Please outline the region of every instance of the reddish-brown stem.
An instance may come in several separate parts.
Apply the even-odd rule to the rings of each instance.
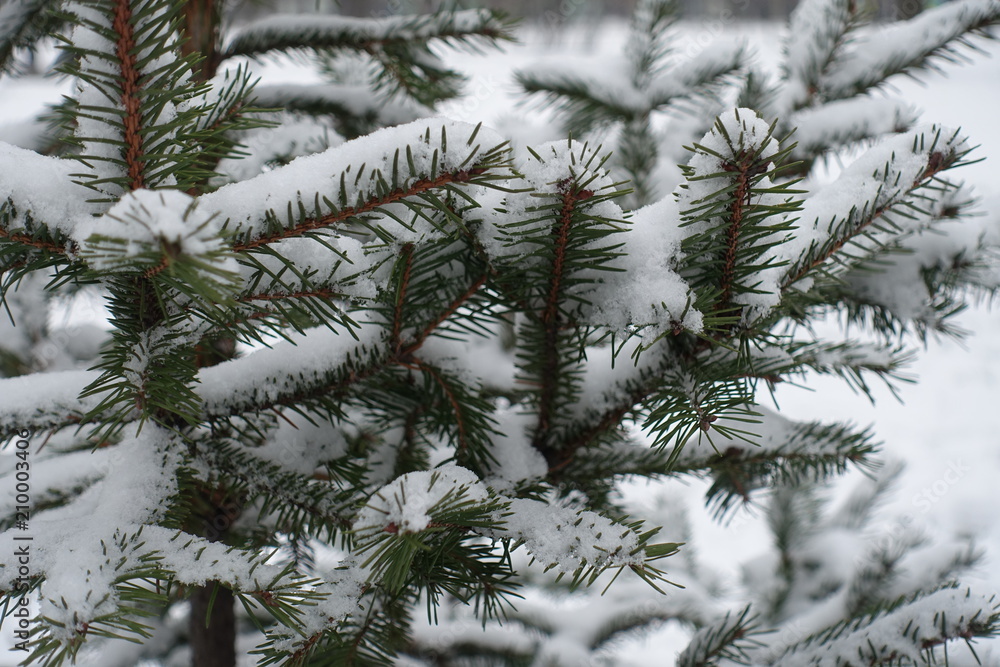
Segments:
[[[344,298],[344,294],[330,290],[311,290],[309,291],[303,291],[284,293],[259,293],[240,297],[236,300],[240,302],[265,301],[270,301],[300,298]]]
[[[411,358],[412,366],[425,373],[429,376],[440,386],[448,401],[454,414],[458,435],[458,447],[460,451],[466,451],[468,448],[468,441],[460,403],[453,393],[451,389],[435,369],[416,358]]]
[[[284,293],[260,293],[238,297],[235,300],[240,303],[250,303],[256,301],[277,301],[289,299],[310,298],[346,298],[344,294],[330,290],[312,290]],[[255,310],[235,319],[228,321],[227,325],[234,326],[242,322],[264,319],[276,315],[276,311],[262,310]]]
[[[559,342],[560,320],[559,305],[563,287],[564,267],[573,213],[580,194],[567,185],[562,194],[562,204],[558,224],[553,230],[554,238],[552,275],[541,320],[544,331],[542,350],[543,358],[538,410],[538,422],[532,445],[544,455],[551,466],[555,461],[556,454],[546,442],[550,425],[559,379]]]
[[[300,648],[295,651],[289,658],[290,664],[296,664],[296,660],[300,662],[309,654],[316,643],[322,638],[326,631],[327,630],[323,630],[312,635],[301,644]]]
[[[159,263],[159,264],[147,270],[143,275],[146,279],[154,277],[168,268],[171,263],[171,257],[165,254]]]
[[[616,426],[643,400],[652,392],[659,383],[657,377],[651,382],[643,384],[628,395],[627,400],[607,411],[591,426],[578,434],[570,440],[560,445],[559,452],[559,457],[549,461],[549,475],[557,474],[571,462],[576,452],[590,443],[601,434]]]
[[[597,438],[620,424],[622,420],[661,386],[663,373],[653,372],[643,379],[616,405],[608,409],[591,425],[578,432],[559,446],[560,458],[554,462],[550,461],[549,475],[557,474],[571,462],[576,451],[589,445]],[[713,345],[712,339],[699,339],[693,347],[685,354],[685,358],[693,359]]]
[[[735,278],[735,269],[737,261],[737,252],[744,213],[744,209],[749,188],[749,171],[752,166],[752,158],[739,165],[739,174],[737,178],[737,185],[733,201],[730,207],[730,223],[726,233],[726,248],[723,256],[723,260],[719,308],[725,308],[730,304]]]
[[[456,311],[481,287],[485,280],[485,276],[479,278],[472,286],[450,304],[426,327],[414,338],[390,349],[388,355],[369,366],[359,369],[350,371],[347,375],[332,383],[310,389],[306,392],[279,397],[271,403],[254,406],[255,412],[271,409],[277,406],[292,405],[312,397],[341,392],[362,381],[370,378],[391,366],[398,365],[406,367],[414,365],[413,353],[417,352],[434,330]]]
[[[900,202],[893,202],[874,209],[869,219],[856,227],[851,233],[836,241],[820,255],[804,265],[794,274],[785,279],[782,285],[782,289],[786,289],[800,280],[817,267],[823,264],[852,240],[863,232],[895,205]],[[926,181],[950,166],[941,152],[934,152],[929,157],[927,167],[921,175],[914,181],[911,192],[919,187]]]
[[[406,243],[401,250],[401,258],[404,263],[397,292],[393,318],[392,329],[390,341],[390,348],[394,351],[399,351],[401,344],[400,339],[402,327],[403,309],[410,280],[413,258],[413,251],[414,247],[412,243]]]
[[[116,59],[120,68],[122,92],[121,99],[124,112],[122,119],[125,149],[125,162],[127,167],[130,190],[135,190],[144,187],[144,166],[142,140],[141,106],[138,94],[140,74],[136,66],[135,43],[131,4],[129,0],[115,0],[112,28],[117,35],[116,47]]]
[[[468,290],[454,300],[431,322],[413,339],[404,352],[405,355],[418,349],[429,336],[447,319],[452,315],[484,285],[488,276],[484,275],[479,278],[470,286]]]
[[[0,228],[0,237],[10,241],[19,243],[43,250],[64,255],[68,253],[67,247],[43,241],[39,241],[25,234],[13,233]],[[7,267],[8,269],[13,267]]]
[[[338,224],[351,218],[371,212],[380,207],[453,183],[467,182],[471,177],[485,173],[487,168],[473,168],[472,169],[443,173],[432,179],[428,178],[415,180],[408,188],[399,188],[380,197],[375,197],[356,207],[347,207],[317,218],[310,218],[282,231],[262,236],[245,243],[238,243],[233,246],[234,252],[244,252],[279,240],[300,236],[310,231]]]

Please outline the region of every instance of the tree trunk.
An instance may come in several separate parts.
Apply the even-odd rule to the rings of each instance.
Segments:
[[[193,667],[236,667],[236,627],[233,592],[219,582],[210,582],[196,589],[190,599],[189,630]],[[194,54],[201,59],[193,73],[196,80],[206,81],[214,77],[218,67],[221,13],[221,0],[186,0],[183,11],[183,27],[187,39],[182,46],[183,55]],[[213,510],[207,513],[203,534],[211,541],[220,541],[233,518],[223,507],[219,507],[213,494],[205,493],[202,498]],[[235,341],[203,341],[196,363],[201,367],[214,365],[235,355]],[[211,617],[207,616],[211,606]]]
[[[236,667],[235,641],[236,637],[235,601],[233,592],[225,584],[209,581],[206,585],[196,588],[190,598],[189,635],[193,667]],[[212,542],[224,542],[230,527],[240,514],[242,503],[228,495],[222,487],[214,489],[206,487],[198,490],[197,498],[203,505],[193,513],[194,522],[188,528],[190,532],[202,535]],[[218,358],[209,359],[207,365],[218,363]],[[211,616],[207,615],[211,606]]]
[[[187,39],[182,45],[181,50],[184,56],[194,54],[202,59],[194,73],[196,80],[206,81],[214,77],[219,64],[220,14],[221,9],[219,0],[187,0],[184,5],[184,31]]]
[[[210,583],[197,589],[190,599],[191,607],[189,619],[190,641],[192,652],[192,667],[234,667],[236,663],[235,646],[235,630],[234,595],[226,586]],[[211,605],[211,616],[206,628],[206,620],[213,594],[216,589],[214,604]]]

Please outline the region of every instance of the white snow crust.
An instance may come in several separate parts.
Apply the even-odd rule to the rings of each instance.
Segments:
[[[374,494],[366,506],[357,516],[354,525],[356,531],[384,530],[388,529],[406,533],[415,533],[425,529],[433,520],[434,509],[444,499],[453,494],[472,502],[485,501],[489,496],[488,490],[475,474],[465,468],[452,464],[448,464],[429,471],[410,472],[400,476]]]
[[[481,127],[471,146],[467,141],[477,132],[474,125],[436,118],[380,130],[315,155],[300,157],[281,169],[265,173],[245,181],[230,184],[199,198],[207,210],[218,211],[231,228],[259,237],[264,231],[267,217],[271,211],[282,219],[289,207],[296,209],[300,205],[311,211],[318,205],[325,213],[330,209],[321,203],[326,199],[339,207],[342,200],[350,207],[375,197],[382,180],[392,181],[394,158],[400,160],[401,167],[406,168],[408,158],[413,160],[415,178],[436,176],[443,171],[475,167],[477,157],[505,142],[493,131]],[[436,163],[437,174],[430,174],[431,166]]]

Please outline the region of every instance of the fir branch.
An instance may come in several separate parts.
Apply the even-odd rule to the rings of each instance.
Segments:
[[[872,144],[884,135],[909,131],[917,122],[918,114],[912,105],[898,100],[878,99],[863,96],[828,103],[817,107],[807,107],[788,117],[788,125],[795,128],[794,138],[796,142],[788,158],[790,163],[786,176],[808,174],[816,160],[853,144]]]
[[[475,295],[480,291],[487,281],[488,276],[484,274],[474,280],[467,290],[458,296],[452,301],[431,321],[417,334],[407,346],[407,352],[411,354],[420,348],[426,339]]]
[[[228,494],[245,498],[241,505],[249,510],[255,501],[263,501],[256,509],[262,525],[269,516],[274,515],[279,531],[297,534],[325,534],[331,542],[335,533],[350,529],[354,488],[341,489],[327,481],[316,481],[256,456],[252,450],[236,442],[228,442],[223,439],[208,439],[200,441],[196,440],[191,443],[197,453],[197,458],[227,479],[226,489]]]
[[[474,167],[470,169],[460,169],[440,174],[434,178],[417,179],[404,188],[400,188],[384,194],[375,196],[356,206],[348,206],[316,218],[306,218],[281,231],[263,235],[252,240],[234,243],[233,248],[234,252],[245,252],[276,241],[301,236],[311,231],[333,226],[397,202],[426,193],[450,184],[468,183],[475,177],[489,173],[489,167]]]
[[[708,443],[679,441],[671,455],[671,474],[709,474],[715,479],[707,494],[708,501],[714,504],[718,515],[724,515],[737,501],[748,502],[752,492],[779,481],[816,480],[844,470],[849,464],[870,469],[877,447],[870,432],[843,425],[828,425],[820,423],[794,423],[762,407],[755,407],[756,419],[745,418],[738,422],[725,418],[712,424],[718,434]]]
[[[229,43],[220,56],[222,60],[237,56],[257,57],[272,51],[339,49],[366,50],[381,48],[397,43],[425,42],[432,39],[463,41],[475,38],[490,40],[509,40],[511,25],[498,10],[476,9],[419,16],[396,16],[374,19],[366,19],[341,16],[325,16],[277,15],[244,27],[231,36]]]
[[[82,402],[77,398],[85,387],[97,378],[98,374],[92,371],[63,371],[58,373],[35,374],[14,378],[0,378],[0,392],[4,397],[4,403],[0,412],[0,437],[6,437],[25,429],[40,431],[63,428],[79,424],[84,414],[92,411],[98,403],[98,397],[94,396]]]
[[[0,9],[0,73],[7,73],[16,69],[15,55],[18,48],[33,49],[41,38],[58,31],[63,25],[63,19],[58,13],[62,6],[64,0],[8,0]]]
[[[682,107],[701,98],[711,97],[741,69],[745,55],[741,47],[721,47],[708,62],[699,59],[685,62],[670,70],[640,80],[640,86],[627,83],[610,87],[603,81],[599,82],[572,69],[549,68],[520,70],[514,74],[517,82],[527,94],[536,96],[543,107],[554,107],[559,111],[565,129],[577,137],[608,123],[626,123],[647,120],[653,112]]]
[[[841,662],[839,656],[855,656],[867,665],[880,666],[925,662],[924,658],[934,659],[934,649],[950,641],[963,640],[968,643],[975,639],[996,636],[1000,627],[1000,616],[994,598],[955,588],[946,588],[927,595],[902,601],[886,610],[864,617],[837,624],[790,647],[773,663],[774,667],[791,667],[803,664],[832,667]]]
[[[631,23],[629,39],[626,46],[628,61],[631,67],[631,76],[633,84],[638,88],[644,86],[663,66],[663,61],[670,51],[669,46],[672,36],[671,29],[678,19],[679,8],[677,0],[645,0],[637,4]]]
[[[467,457],[470,449],[468,431],[464,417],[465,409],[453,390],[438,371],[429,365],[416,358],[411,356],[411,362],[403,362],[403,366],[410,366],[428,375],[440,387],[446,398],[453,414],[455,427],[457,434],[457,445],[459,456],[463,458]]]
[[[851,0],[804,0],[797,4],[789,20],[787,34],[783,47],[782,75],[784,86],[780,103],[780,116],[785,116],[796,110],[810,107],[820,92],[823,80],[842,52],[860,23],[859,4]]]
[[[711,56],[705,59],[699,58],[683,61],[672,69],[651,78],[646,93],[650,110],[664,111],[669,108],[674,108],[687,111],[697,109],[694,103],[700,100],[713,100],[733,83],[745,66],[748,56],[745,46],[739,44],[719,44],[711,50]]]
[[[399,350],[401,345],[400,335],[403,323],[403,306],[406,299],[406,291],[410,282],[413,257],[413,243],[403,244],[400,254],[400,258],[403,263],[400,278],[398,282],[395,306],[392,319],[392,330],[389,341],[390,349]]]
[[[257,105],[268,108],[280,108],[288,111],[318,116],[332,116],[336,130],[347,139],[353,139],[383,127],[408,123],[433,114],[432,109],[398,96],[394,97],[377,90],[373,91],[370,86],[350,83],[333,83],[329,84],[288,84],[259,86],[254,89],[254,100]]]
[[[43,239],[38,239],[31,235],[22,233],[8,231],[0,228],[0,236],[3,240],[45,251],[46,252],[64,256],[71,256],[74,252],[74,247],[72,243],[66,245],[54,243]],[[5,267],[5,270],[10,270],[11,267]]]
[[[239,140],[245,140],[252,131],[264,128],[273,128],[276,124],[260,107],[269,106],[257,100],[256,81],[248,68],[241,65],[234,70],[226,70],[221,85],[207,88],[197,99],[202,111],[183,138],[191,146],[190,150],[198,154],[197,166],[192,165],[192,173],[202,172],[195,183],[188,190],[188,194],[195,195],[214,189],[219,179],[218,169],[221,162],[228,160],[237,160],[248,157],[246,148]],[[185,5],[190,12],[210,12],[218,9],[216,0],[199,0]],[[200,63],[203,72],[211,67],[210,56]],[[188,20],[199,20],[188,13]],[[212,28],[203,25],[199,30]]]
[[[937,69],[936,61],[959,62],[957,46],[971,46],[971,36],[990,37],[989,29],[1000,22],[1000,4],[994,0],[972,0],[930,8],[907,21],[897,22],[884,27],[872,26],[854,32],[850,47],[838,56],[820,81],[820,92],[826,100],[836,100],[860,94],[882,85],[889,77],[900,74],[910,74],[925,69]],[[884,44],[892,44],[897,48],[885,49]]]
[[[144,187],[144,176],[145,162],[143,158],[143,143],[141,137],[144,127],[141,111],[141,103],[138,95],[140,74],[136,65],[137,56],[132,19],[132,4],[130,0],[114,0],[112,29],[117,37],[115,44],[115,55],[120,71],[121,102],[124,113],[122,118],[123,140],[125,147],[124,157],[129,181],[129,189],[134,190]]]
[[[180,5],[169,0],[84,0],[74,7],[74,40],[65,40],[63,47],[68,56],[58,70],[80,80],[80,93],[60,111],[74,135],[66,140],[80,148],[73,156],[85,170],[74,175],[77,182],[103,195],[99,199],[89,198],[98,213],[125,193],[146,187],[177,187],[187,191],[200,174],[188,169],[202,158],[184,142],[204,109],[188,103],[205,89],[191,81],[191,63],[179,55],[178,25]]]
[[[204,416],[209,419],[228,418],[239,414],[263,412],[278,407],[300,408],[304,405],[319,402],[335,412],[352,388],[377,376],[387,370],[413,363],[415,354],[429,337],[471,298],[478,292],[485,280],[481,275],[457,297],[433,314],[428,323],[412,338],[403,340],[399,346],[389,346],[387,342],[379,344],[380,331],[376,325],[362,325],[352,332],[358,339],[347,346],[334,335],[333,344],[341,348],[326,352],[328,359],[312,359],[308,369],[275,368],[266,383],[274,388],[267,391],[256,382],[241,382],[238,393],[247,392],[245,396],[224,395],[216,391],[216,384],[225,384],[223,378],[231,374],[238,374],[238,367],[251,368],[262,361],[255,360],[253,356],[229,362],[218,367],[202,369],[199,374],[200,394],[205,404]],[[330,333],[321,329],[312,331],[314,335],[324,336]],[[276,350],[267,350],[256,353],[262,356],[275,354]]]
[[[226,223],[235,229],[234,248],[237,252],[265,248],[269,243],[300,236],[322,228],[350,221],[358,233],[371,235],[390,243],[392,236],[376,224],[380,216],[411,229],[413,223],[429,223],[437,233],[448,234],[450,225],[461,221],[460,216],[441,215],[448,208],[439,198],[445,194],[466,203],[459,211],[477,207],[464,191],[479,186],[503,189],[502,182],[513,178],[506,143],[496,133],[478,126],[428,119],[384,130],[377,139],[363,137],[296,161],[243,182],[231,184],[201,197],[202,204],[229,217]],[[402,209],[415,214],[411,224],[398,217]],[[283,209],[284,221],[277,217]]]
[[[662,376],[649,369],[632,382],[622,383],[626,386],[620,396],[616,396],[613,405],[592,416],[578,421],[579,426],[564,440],[559,443],[558,450],[564,454],[555,465],[551,465],[547,473],[558,481],[563,470],[572,463],[580,450],[588,449],[612,432],[619,429],[623,421],[631,414],[637,411],[638,407],[658,389],[662,382]]]
[[[75,243],[69,236],[80,217],[79,202],[89,197],[90,191],[73,183],[74,164],[70,161],[44,156],[30,150],[0,143],[0,171],[5,175],[0,187],[0,239],[37,248],[46,252],[69,256],[76,251]]]
[[[700,143],[694,144],[689,164],[683,168],[686,181],[680,188],[678,200],[686,233],[681,246],[685,255],[679,269],[697,295],[694,307],[711,316],[705,326],[710,329],[745,325],[759,320],[781,301],[778,283],[782,268],[789,261],[780,255],[790,224],[787,219],[799,208],[798,191],[792,189],[793,183],[779,181],[779,166],[791,147],[780,147],[773,135],[775,124],[766,122],[753,110],[737,109],[720,115]]]
[[[556,226],[553,230],[553,257],[550,281],[541,321],[544,332],[540,378],[541,384],[537,409],[538,421],[533,438],[533,446],[544,454],[551,468],[556,465],[556,455],[547,441],[553,413],[557,385],[561,382],[560,363],[560,331],[564,325],[560,317],[560,304],[563,298],[562,294],[567,250],[574,211],[578,203],[594,195],[590,190],[577,190],[568,183],[561,186],[562,202]]]
[[[606,434],[601,439],[590,442],[587,446],[579,448],[565,468],[548,472],[549,478],[556,485],[561,484],[563,477],[574,480],[574,484],[582,489],[595,489],[605,480],[603,471],[613,466],[621,475],[656,479],[668,474],[670,469],[668,452],[649,447],[647,442],[630,440],[623,434],[617,434],[613,436]],[[595,496],[587,490],[588,498]]]
[[[788,244],[793,251],[805,249],[804,258],[792,261],[781,282],[782,290],[786,290],[835,257],[846,247],[864,238],[887,213],[902,205],[918,190],[940,180],[938,174],[959,164],[969,150],[956,130],[949,135],[944,128],[933,126],[894,138],[874,149],[844,172],[831,188],[847,189],[849,185],[863,179],[869,183],[874,175],[876,188],[868,187],[861,191],[865,200],[859,205],[854,203],[848,211],[835,210],[826,229],[822,220],[830,219],[829,206],[820,195],[806,200],[801,216],[806,225],[797,243]],[[889,161],[879,165],[883,157],[892,158],[897,153],[919,156],[919,165],[911,161],[903,172],[892,169]],[[820,207],[824,210],[822,219],[817,215]],[[944,188],[955,187],[943,181]],[[874,165],[875,174],[869,173]]]
[[[263,292],[252,294],[243,295],[236,297],[236,301],[247,303],[257,301],[273,301],[289,299],[315,298],[332,299],[342,299],[346,297],[345,293],[336,291],[331,289],[318,289],[313,290],[294,292]]]
[[[754,637],[765,633],[759,627],[759,623],[748,605],[738,612],[727,612],[723,618],[700,629],[677,659],[677,667],[715,667],[720,659],[743,665],[753,664],[748,652],[754,648],[763,646],[762,642]]]
[[[606,95],[605,91],[595,90],[591,83],[574,72],[542,71],[518,71],[515,75],[516,81],[526,93],[539,95],[543,107],[556,106],[565,117],[564,125],[575,127],[578,132],[585,132],[604,122],[636,118],[640,113],[626,96]]]
[[[755,169],[753,154],[748,154],[737,164],[723,162],[722,167],[725,171],[737,171],[735,190],[732,196],[730,205],[728,227],[726,231],[726,239],[720,282],[720,293],[717,309],[726,309],[730,306],[734,283],[738,249],[743,218],[743,211],[749,192],[751,172]]]
[[[618,604],[621,608],[618,613],[596,630],[589,639],[590,648],[595,651],[611,646],[618,641],[626,641],[631,637],[640,636],[672,621],[697,627],[705,623],[705,617],[689,599],[683,600],[670,599],[674,596],[659,596],[651,600],[637,601],[631,595],[627,602]],[[609,601],[598,603],[602,607],[611,606]]]
[[[294,291],[272,290],[234,296],[236,307],[231,315],[214,323],[216,331],[230,333],[236,337],[262,341],[261,331],[258,326],[270,329],[279,335],[285,335],[287,326],[300,332],[306,327],[326,320],[348,331],[358,325],[346,313],[342,306],[351,298],[349,294],[332,287],[309,286],[311,288]],[[193,314],[197,309],[193,306],[184,306],[183,311]]]
[[[846,618],[854,618],[870,614],[878,610],[885,602],[892,585],[900,577],[903,559],[925,540],[921,535],[904,533],[901,537],[894,539],[885,539],[874,547],[866,556],[864,561],[856,568],[847,590],[844,605]]]

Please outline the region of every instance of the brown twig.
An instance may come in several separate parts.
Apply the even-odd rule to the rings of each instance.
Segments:
[[[390,348],[389,353],[370,365],[359,369],[353,369],[344,376],[331,383],[311,388],[306,391],[277,397],[271,402],[254,406],[253,411],[263,411],[279,406],[293,405],[315,397],[343,392],[360,382],[368,379],[393,366],[412,366],[414,362],[413,354],[418,351],[428,337],[482,286],[485,281],[485,276],[479,278],[461,295],[453,301],[430,323],[414,338],[396,348]]]
[[[239,302],[245,303],[255,301],[270,301],[301,298],[343,298],[345,294],[331,290],[322,289],[320,290],[315,290],[281,293],[260,293],[243,296],[236,299]]]
[[[392,329],[390,341],[390,348],[395,351],[399,350],[401,346],[400,338],[402,329],[403,309],[410,280],[414,251],[414,247],[412,243],[406,243],[401,250],[401,254],[404,265],[397,292],[393,318]]]
[[[473,168],[443,173],[434,178],[417,179],[408,188],[398,188],[380,197],[375,197],[356,207],[346,207],[317,218],[309,218],[293,226],[274,233],[262,236],[248,242],[234,244],[233,248],[234,252],[244,252],[277,241],[302,235],[310,231],[338,224],[351,218],[371,212],[380,207],[453,183],[466,183],[474,176],[480,175],[486,172],[487,168]]]
[[[863,232],[895,205],[899,203],[898,201],[886,204],[873,210],[869,219],[856,227],[851,233],[836,241],[823,253],[806,264],[790,277],[786,278],[782,285],[782,290],[786,289],[800,280],[817,267],[823,264],[852,240]],[[938,173],[948,168],[950,164],[941,152],[933,152],[928,159],[928,164],[924,171],[914,182],[908,193],[922,186],[924,182],[932,178]]]
[[[466,451],[468,448],[468,442],[467,433],[462,415],[461,405],[449,386],[435,369],[431,366],[416,358],[412,358],[409,364],[405,363],[400,364],[408,367],[412,367],[430,376],[442,390],[451,407],[454,414],[458,437],[458,447],[460,451]]]
[[[447,319],[452,315],[486,283],[487,276],[483,275],[478,278],[466,291],[454,300],[431,322],[415,337],[407,347],[404,354],[411,353],[420,347],[427,338]]]
[[[721,291],[718,308],[723,309],[730,305],[735,277],[735,271],[740,234],[744,216],[744,210],[749,193],[750,179],[754,165],[754,155],[743,156],[740,163],[732,166],[733,170],[738,170],[737,184],[730,210],[730,220],[726,235],[726,248],[723,254],[722,276],[720,285]]]
[[[576,190],[567,183],[563,186],[561,211],[558,224],[553,230],[554,240],[552,273],[544,309],[541,316],[541,323],[544,329],[542,349],[543,361],[540,382],[538,413],[538,422],[533,440],[533,446],[544,455],[550,466],[556,463],[558,455],[547,441],[559,378],[559,334],[561,327],[559,307],[562,294],[566,255],[574,209],[579,201],[592,196],[592,192],[585,190]]]
[[[67,247],[45,241],[39,241],[25,234],[13,233],[0,228],[0,237],[9,241],[19,243],[50,252],[65,255],[70,253]]]
[[[120,66],[122,93],[121,101],[124,111],[122,122],[126,149],[125,154],[125,162],[128,170],[129,188],[135,190],[144,187],[144,166],[142,140],[141,103],[138,95],[140,74],[136,66],[134,28],[132,24],[132,10],[130,0],[115,0],[112,28],[118,36],[116,43],[116,60]]]
[[[169,254],[165,254],[157,265],[149,269],[143,273],[143,277],[148,279],[154,277],[167,269],[173,261]]]
[[[596,438],[616,426],[646,398],[659,386],[659,376],[654,376],[651,382],[643,383],[627,395],[626,400],[608,410],[591,426],[585,429],[559,447],[559,458],[549,462],[548,474],[551,476],[558,473],[572,462],[574,456],[578,450],[589,444]]]

